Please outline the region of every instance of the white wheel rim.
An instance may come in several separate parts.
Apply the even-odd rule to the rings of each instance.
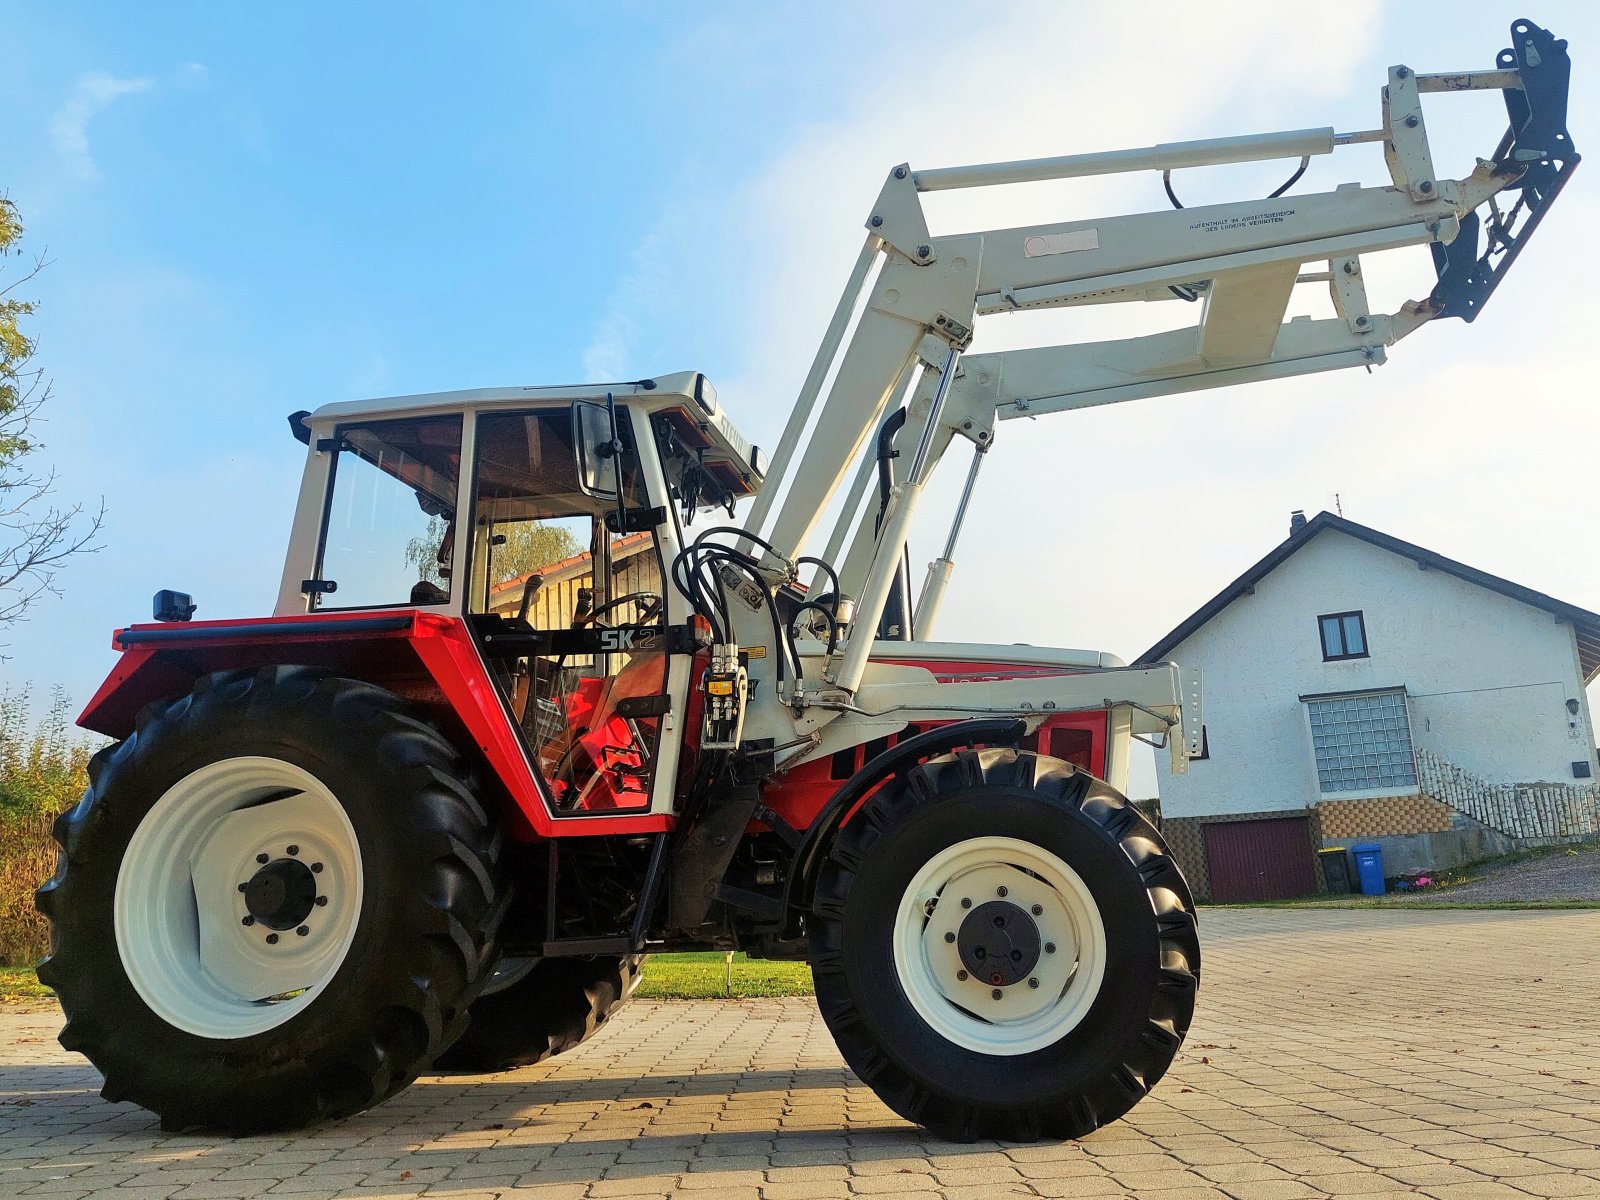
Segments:
[[[1031,843],[1006,837],[983,837],[958,842],[935,855],[913,877],[898,908],[893,933],[894,964],[901,984],[914,1009],[940,1037],[964,1048],[989,1055],[1018,1056],[1053,1045],[1081,1023],[1101,991],[1106,963],[1106,937],[1100,911],[1083,879],[1059,857]],[[961,953],[961,929],[977,905],[1000,899],[1014,905],[1035,924],[1042,948],[1030,970],[1016,982],[999,988],[969,971]]]
[[[193,1034],[216,1039],[244,1038],[279,1026],[310,1005],[344,962],[359,922],[363,884],[359,844],[348,816],[331,791],[312,774],[282,759],[240,756],[204,766],[177,782],[151,808],[131,838],[119,869],[114,898],[114,933],[123,967],[138,994],[163,1021]],[[285,897],[266,919],[251,912],[279,894]],[[240,888],[257,881],[249,898]]]

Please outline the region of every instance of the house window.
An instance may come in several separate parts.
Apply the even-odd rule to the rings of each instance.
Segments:
[[[1417,777],[1404,691],[1395,690],[1305,699],[1320,790],[1323,795],[1357,792],[1400,792],[1417,787]]]
[[[1324,659],[1330,661],[1368,657],[1368,651],[1363,612],[1359,611],[1320,615],[1318,620]]]

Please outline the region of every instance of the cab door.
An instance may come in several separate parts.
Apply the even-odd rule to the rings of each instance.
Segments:
[[[655,529],[620,530],[619,511],[648,509],[638,458],[628,437],[613,466],[620,498],[595,496],[581,486],[572,409],[478,413],[475,430],[469,613],[482,650],[541,781],[553,816],[633,814],[651,810],[653,796],[671,792],[658,787],[658,771],[674,769],[676,752],[662,764],[663,725],[670,717],[669,625],[662,559]]]

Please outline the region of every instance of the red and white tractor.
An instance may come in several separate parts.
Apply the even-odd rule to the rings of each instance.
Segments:
[[[1200,684],[1171,663],[1131,668],[1101,652],[929,641],[976,473],[1004,420],[1382,361],[1388,346],[1437,316],[1474,317],[1579,160],[1565,130],[1566,44],[1522,20],[1492,70],[1442,76],[1390,69],[1378,129],[1348,134],[1312,129],[978,167],[892,170],[868,218],[866,241],[771,464],[735,430],[703,375],[688,373],[590,387],[500,388],[329,405],[289,419],[307,459],[275,615],[207,622],[182,593],[158,593],[154,621],[115,632],[119,661],[80,719],[114,741],[92,760],[88,793],[58,821],[59,870],[37,895],[54,931],[40,974],[67,1012],[61,1040],[104,1072],[104,1096],[153,1109],[167,1128],[289,1129],[368,1108],[431,1069],[495,1072],[576,1046],[629,996],[647,952],[715,948],[810,962],[821,1012],[849,1065],[897,1112],[950,1138],[1079,1136],[1125,1113],[1163,1076],[1189,1029],[1201,964],[1193,900],[1156,827],[1122,796],[1134,737],[1164,745],[1178,770],[1200,748]],[[1379,185],[1123,215],[1016,229],[930,235],[918,193],[1135,171],[1172,172],[1224,162],[1298,159],[1380,142],[1390,177]],[[979,315],[1125,301],[1164,302],[1199,315],[1193,326],[1125,340],[966,355]],[[1511,125],[1497,149],[1455,180],[1433,171],[1420,96],[1475,88],[1503,91]],[[913,607],[905,544],[930,474],[957,439],[974,453],[947,541]],[[1369,309],[1362,256],[1426,244],[1438,267],[1429,295],[1390,314]],[[1326,315],[1283,320],[1296,286],[1324,292]],[[838,514],[819,554],[806,555],[828,512]],[[705,524],[748,500],[740,525]]]

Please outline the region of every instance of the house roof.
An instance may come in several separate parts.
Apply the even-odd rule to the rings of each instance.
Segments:
[[[539,574],[547,585],[582,576],[590,571],[592,555],[588,550],[541,566],[537,570],[520,575],[492,587],[490,593],[492,598],[520,591],[532,574]],[[613,564],[634,557],[653,546],[652,535],[648,530],[626,535],[612,542],[610,549]]]
[[[1581,670],[1586,684],[1600,674],[1600,615],[1467,565],[1324,510],[1311,519],[1136,659],[1137,665],[1163,660],[1181,643],[1322,532],[1334,530],[1411,560],[1424,569],[1437,570],[1544,611],[1572,624],[1576,634]]]

